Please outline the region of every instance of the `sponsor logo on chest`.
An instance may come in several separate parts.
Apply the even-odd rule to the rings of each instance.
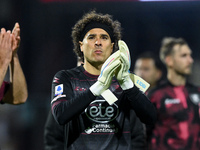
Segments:
[[[172,104],[179,104],[180,103],[180,99],[172,99],[169,98],[165,99],[165,105]]]
[[[119,112],[118,106],[114,103],[113,105],[109,105],[105,100],[97,100],[93,101],[85,110],[85,113],[89,119],[97,123],[107,123],[113,120],[118,116]]]

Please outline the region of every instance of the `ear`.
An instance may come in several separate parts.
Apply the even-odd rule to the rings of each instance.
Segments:
[[[79,41],[79,44],[81,52],[83,52],[82,48],[83,42]]]
[[[156,78],[157,80],[161,79],[162,75],[162,71],[158,69],[157,68]]]
[[[172,56],[167,56],[165,59],[166,65],[170,67],[174,64],[173,63]]]
[[[111,46],[112,50],[113,53],[114,46],[114,42],[110,44],[113,46]]]

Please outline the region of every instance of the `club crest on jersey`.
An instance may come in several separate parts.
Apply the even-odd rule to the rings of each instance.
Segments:
[[[63,93],[63,84],[58,84],[60,85],[55,86],[55,96],[60,95]]]

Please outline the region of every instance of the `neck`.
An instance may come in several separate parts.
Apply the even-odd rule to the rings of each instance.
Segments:
[[[151,89],[152,89],[157,86],[157,83],[153,84],[150,84],[150,86],[148,90]]]
[[[177,74],[176,72],[168,70],[168,72],[167,77],[170,82],[175,86],[181,86],[186,84],[186,76],[181,74]]]
[[[86,71],[91,74],[96,75],[100,75],[101,68],[103,64],[92,64],[88,62],[85,62],[83,66]]]

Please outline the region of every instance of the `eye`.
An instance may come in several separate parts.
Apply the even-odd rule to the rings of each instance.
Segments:
[[[103,39],[107,40],[108,38],[108,36],[107,35],[103,35],[102,38]]]
[[[94,36],[92,35],[87,37],[89,38],[87,39],[94,39]]]
[[[180,56],[182,57],[187,57],[187,53],[186,55],[185,53]]]

